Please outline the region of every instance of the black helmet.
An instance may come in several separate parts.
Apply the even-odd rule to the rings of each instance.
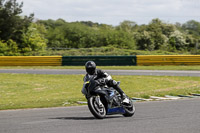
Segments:
[[[93,75],[94,74],[96,69],[96,65],[95,62],[91,61],[87,61],[89,62],[86,62],[85,67],[86,71],[89,75]]]

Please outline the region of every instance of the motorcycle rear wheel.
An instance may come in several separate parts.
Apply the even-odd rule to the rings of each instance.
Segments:
[[[96,96],[91,96],[88,100],[88,107],[90,111],[94,116],[94,117],[98,119],[102,119],[105,118],[106,114],[106,110],[103,104],[101,104],[103,103],[99,104],[100,97]]]

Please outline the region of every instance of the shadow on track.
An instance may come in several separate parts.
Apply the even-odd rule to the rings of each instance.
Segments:
[[[52,119],[65,120],[99,120],[94,117],[57,117],[55,118],[50,118],[48,119]],[[103,119],[110,119],[123,117],[121,116],[108,116]]]

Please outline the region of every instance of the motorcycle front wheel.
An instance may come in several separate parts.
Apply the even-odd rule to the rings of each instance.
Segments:
[[[102,119],[106,116],[106,111],[105,107],[102,103],[99,96],[91,96],[88,100],[88,107],[91,113],[93,114],[95,118]]]
[[[135,107],[132,100],[131,100],[129,97],[130,101],[129,105],[125,105],[123,106],[125,111],[125,114],[124,112],[123,116],[128,117],[130,117],[134,115],[135,111]]]

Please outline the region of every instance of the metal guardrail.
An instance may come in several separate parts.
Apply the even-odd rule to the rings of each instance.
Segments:
[[[200,65],[200,55],[139,55],[135,56],[0,56],[0,66],[84,66],[87,61],[90,60],[95,61],[95,63],[99,66],[127,66],[132,66],[136,65],[141,66],[166,65]]]
[[[62,64],[62,56],[0,56],[0,66],[61,66]]]
[[[142,66],[164,65],[200,65],[200,55],[137,55],[137,65]]]

